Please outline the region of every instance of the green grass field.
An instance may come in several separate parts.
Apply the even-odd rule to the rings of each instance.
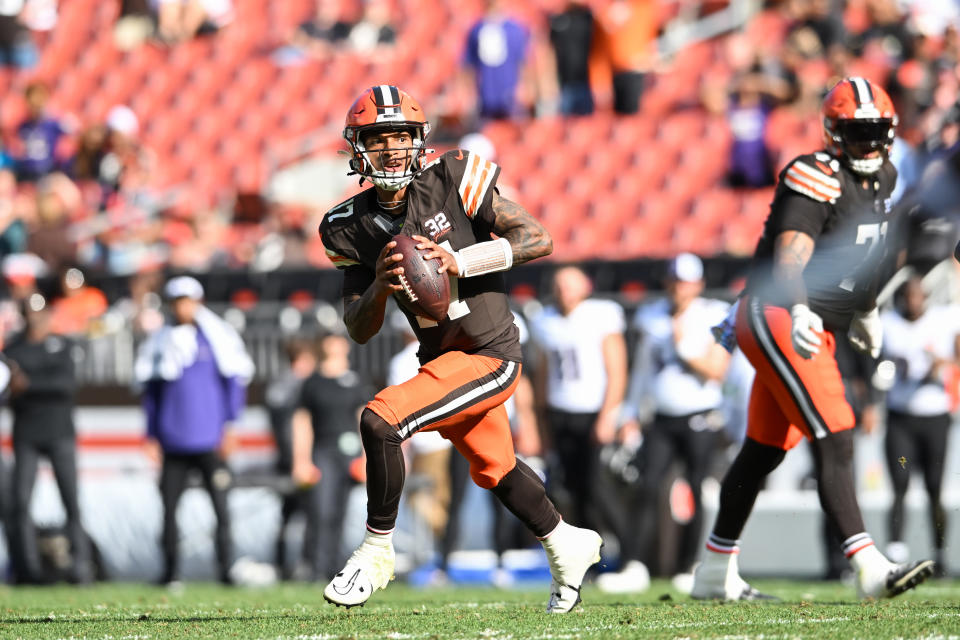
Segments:
[[[140,640],[158,638],[201,638],[326,639],[467,639],[504,640],[537,639],[678,638],[741,640],[761,640],[802,638],[878,640],[887,639],[960,640],[960,581],[935,581],[897,599],[878,603],[858,603],[851,588],[834,583],[756,581],[756,586],[784,598],[781,604],[726,604],[693,602],[658,580],[646,594],[630,597],[606,595],[589,586],[584,589],[585,602],[568,616],[550,616],[542,612],[547,595],[546,584],[522,590],[475,588],[413,589],[399,582],[376,594],[366,607],[347,610],[324,603],[319,585],[287,584],[264,590],[232,589],[210,584],[189,584],[179,593],[137,584],[108,584],[87,588],[0,588],[0,638],[62,638],[114,640]]]

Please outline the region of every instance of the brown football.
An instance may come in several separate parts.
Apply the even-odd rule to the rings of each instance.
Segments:
[[[422,256],[429,251],[415,248],[418,242],[411,237],[399,233],[390,240],[397,242],[391,253],[400,253],[403,257],[399,264],[405,271],[400,277],[400,283],[404,289],[397,294],[405,305],[416,314],[440,322],[446,317],[450,301],[450,292],[448,275],[437,271],[441,264],[440,258],[425,260]]]

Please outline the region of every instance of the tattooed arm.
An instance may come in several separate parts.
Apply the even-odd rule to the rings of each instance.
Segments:
[[[397,244],[392,240],[384,248],[379,255],[374,276],[372,280],[364,280],[364,284],[370,282],[362,294],[350,293],[343,296],[344,322],[352,339],[363,345],[380,330],[384,320],[386,302],[393,292],[401,290],[401,286],[395,283],[394,278],[403,272],[403,267],[396,264],[402,259],[402,254],[389,254]],[[348,290],[353,291],[362,288],[350,286]]]
[[[519,264],[548,255],[552,252],[553,248],[552,238],[546,228],[520,205],[502,197],[494,190],[492,205],[496,217],[493,230],[498,236],[504,238],[510,243],[513,254],[513,265]]]
[[[814,239],[808,234],[798,231],[784,231],[778,235],[775,241],[774,254],[773,274],[774,284],[792,304],[806,304],[807,298],[805,285],[802,275],[805,267],[812,255],[815,245]]]

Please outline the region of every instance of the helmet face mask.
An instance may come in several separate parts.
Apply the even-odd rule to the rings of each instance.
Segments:
[[[882,88],[862,78],[855,77],[842,80],[828,93],[823,104],[824,137],[827,148],[842,160],[855,172],[862,175],[871,175],[879,171],[888,158],[890,147],[894,140],[897,117],[890,99]]]
[[[396,191],[408,184],[423,166],[422,160],[425,153],[423,137],[416,128],[376,126],[360,128],[357,137],[357,142],[353,144],[354,157],[351,161],[351,168],[358,174],[369,180],[376,186],[388,191]],[[400,170],[387,167],[399,159],[402,164]],[[390,139],[400,141],[396,144],[391,144]],[[400,134],[404,135],[406,139],[402,139]]]
[[[366,90],[354,103],[348,112],[343,135],[351,147],[352,155],[350,162],[351,171],[370,181],[377,187],[387,191],[397,191],[405,187],[425,166],[425,143],[430,127],[419,104],[403,91],[388,85],[379,85]],[[380,148],[366,149],[372,135],[406,133],[410,141],[408,146],[395,146],[386,143]],[[403,169],[399,171],[391,170],[385,167],[402,154]],[[379,146],[379,141],[370,146]]]

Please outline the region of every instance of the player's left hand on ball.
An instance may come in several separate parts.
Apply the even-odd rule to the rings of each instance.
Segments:
[[[418,242],[417,249],[425,250],[429,251],[422,256],[426,260],[431,260],[438,257],[441,261],[441,265],[438,269],[438,273],[446,272],[455,276],[459,276],[459,270],[455,259],[451,253],[425,237],[413,234],[412,238]]]
[[[863,353],[869,354],[872,358],[877,358],[880,354],[883,335],[883,329],[878,310],[875,308],[868,312],[858,312],[854,314],[848,333],[848,338],[853,347]]]

